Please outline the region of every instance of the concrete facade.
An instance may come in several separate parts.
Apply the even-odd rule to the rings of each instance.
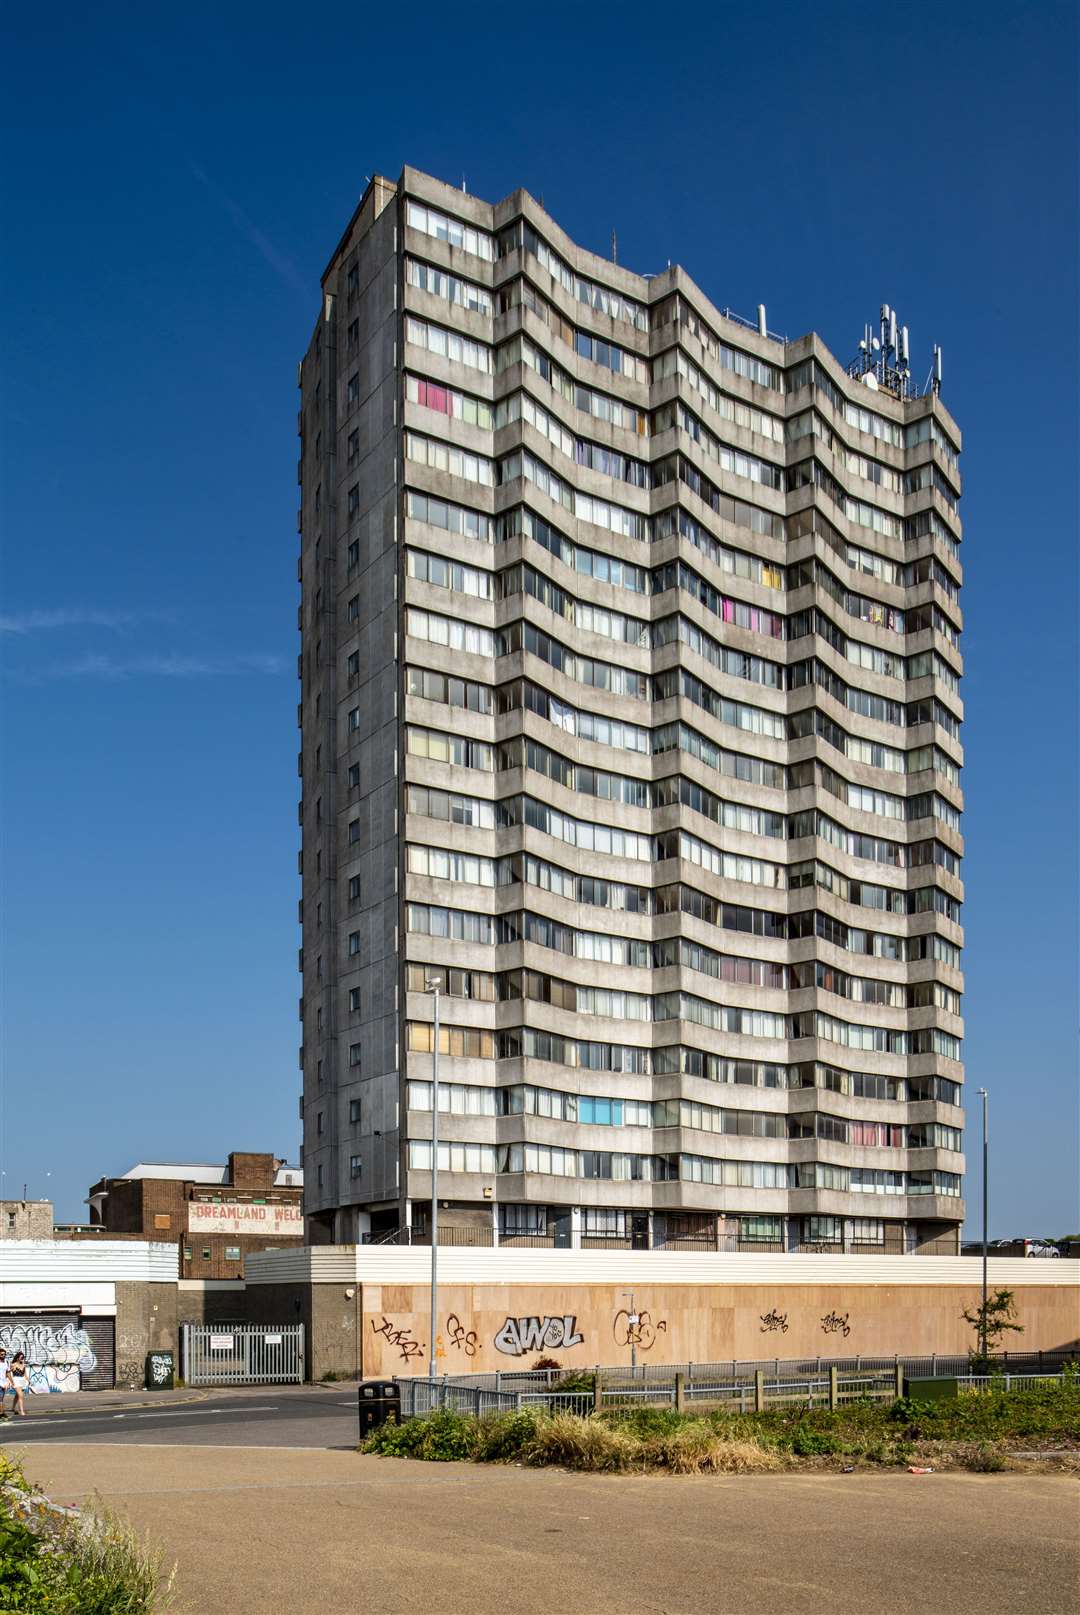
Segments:
[[[373,178],[323,277],[321,313],[300,368],[302,1104],[309,1240],[424,1240],[431,1222],[432,980],[441,986],[440,1223],[446,1244],[770,1252],[955,1253],[963,1213],[960,876],[959,433],[936,391],[905,400],[853,378],[814,334],[787,343],[720,312],[679,266],[647,279],[581,250],[524,191],[492,206],[407,168],[397,183]]]

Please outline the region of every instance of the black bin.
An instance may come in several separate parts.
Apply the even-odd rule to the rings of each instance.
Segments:
[[[400,1388],[394,1380],[380,1379],[361,1382],[358,1392],[359,1431],[362,1438],[387,1422],[400,1424]]]
[[[145,1388],[149,1390],[172,1390],[175,1385],[175,1365],[174,1354],[170,1351],[155,1351],[147,1354],[145,1362]]]

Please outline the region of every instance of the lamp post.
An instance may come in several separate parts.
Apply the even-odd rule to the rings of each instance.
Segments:
[[[982,1101],[983,1139],[982,1166],[983,1179],[982,1186],[982,1220],[983,1224],[982,1237],[982,1269],[981,1352],[984,1363],[987,1357],[988,1255],[988,1206],[989,1202],[988,1183],[988,1090],[979,1087],[977,1094]]]
[[[427,979],[426,990],[433,995],[434,1008],[433,1043],[432,1126],[431,1199],[430,1235],[431,1249],[429,1365],[433,1379],[437,1373],[438,1258],[438,1206],[439,1084],[440,1006],[440,980]]]
[[[632,1376],[636,1373],[637,1355],[636,1345],[639,1320],[635,1305],[635,1296],[634,1291],[623,1292],[623,1296],[629,1298],[630,1306],[628,1314],[628,1331],[631,1350],[631,1364]]]

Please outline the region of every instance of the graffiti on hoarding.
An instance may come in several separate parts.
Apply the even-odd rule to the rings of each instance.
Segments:
[[[761,1325],[760,1332],[771,1332],[778,1331],[788,1333],[788,1314],[782,1314],[774,1310],[764,1315],[760,1315]]]
[[[839,1315],[833,1311],[821,1318],[821,1325],[823,1333],[841,1333],[844,1338],[849,1337],[851,1330],[849,1320],[850,1314]]]
[[[517,1318],[508,1316],[494,1338],[495,1347],[502,1353],[517,1356],[545,1349],[566,1349],[584,1342],[584,1337],[577,1329],[577,1315],[545,1316],[531,1315]]]
[[[384,1337],[389,1345],[398,1348],[400,1360],[405,1361],[424,1357],[423,1345],[414,1339],[410,1328],[395,1328],[387,1317],[383,1314],[381,1324],[376,1324],[372,1318],[371,1325],[373,1332]]]
[[[97,1359],[87,1332],[73,1323],[56,1328],[46,1323],[29,1325],[14,1323],[0,1326],[0,1347],[7,1352],[9,1361],[18,1350],[25,1353],[28,1372],[28,1387],[31,1392],[52,1394],[78,1391],[80,1387],[80,1374],[91,1374],[97,1366]]]
[[[621,1346],[632,1345],[646,1352],[655,1344],[657,1333],[666,1333],[668,1325],[665,1319],[653,1321],[650,1313],[646,1310],[633,1314],[626,1309],[620,1309],[615,1315],[613,1322],[613,1334],[616,1345]]]
[[[478,1337],[475,1331],[466,1331],[465,1327],[456,1314],[450,1314],[447,1320],[447,1328],[451,1346],[463,1351],[467,1357],[475,1357],[478,1347]]]

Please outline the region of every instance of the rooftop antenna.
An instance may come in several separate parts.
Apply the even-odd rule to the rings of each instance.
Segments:
[[[764,304],[759,304],[757,309],[758,319],[758,332],[762,337],[767,336],[766,309]]]
[[[617,264],[617,239],[616,232],[613,228],[611,236],[611,252],[612,262]]]
[[[463,173],[461,187],[462,193],[466,193],[466,183],[465,176]]]

